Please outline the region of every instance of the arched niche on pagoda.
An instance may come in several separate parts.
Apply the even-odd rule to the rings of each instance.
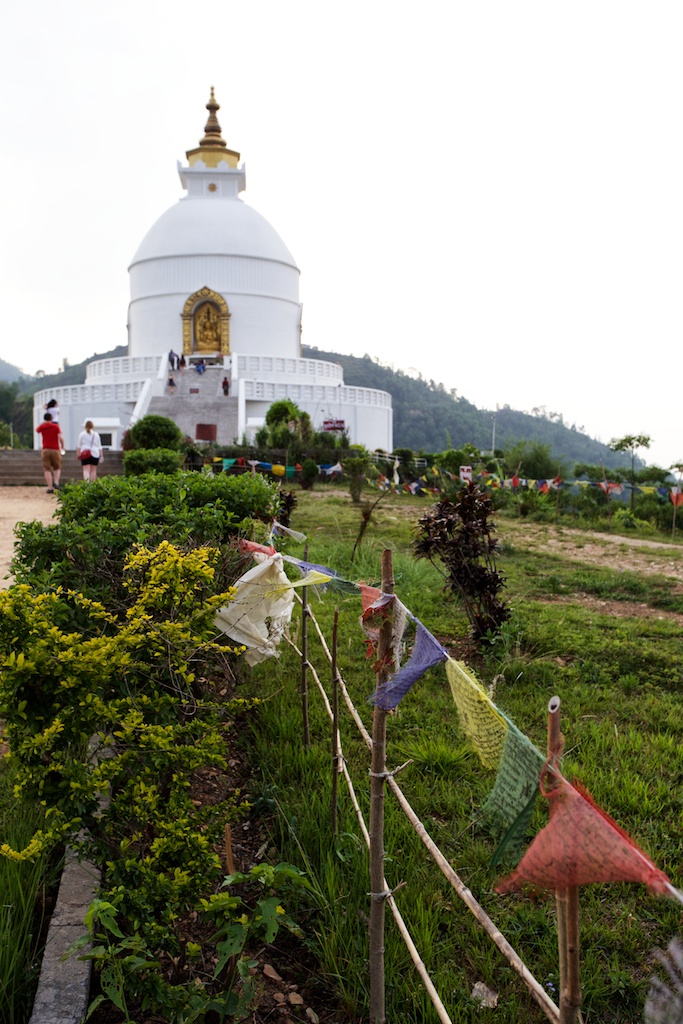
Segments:
[[[230,351],[230,332],[229,328],[230,314],[226,300],[218,293],[205,286],[187,299],[181,313],[183,334],[183,354],[188,355],[199,353],[206,355],[228,355]]]

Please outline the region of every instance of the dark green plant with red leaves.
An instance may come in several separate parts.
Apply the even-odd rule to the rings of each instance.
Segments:
[[[440,501],[418,520],[418,536],[413,542],[413,550],[416,557],[429,559],[445,578],[445,590],[460,599],[471,625],[472,638],[480,645],[488,643],[499,631],[502,624],[510,618],[510,609],[500,595],[505,585],[505,578],[496,568],[495,556],[497,541],[494,536],[495,525],[492,521],[493,505],[491,498],[471,482],[462,488],[455,499],[446,498]]]

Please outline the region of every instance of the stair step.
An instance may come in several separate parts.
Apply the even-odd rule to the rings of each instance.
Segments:
[[[45,485],[40,450],[19,450],[0,450],[0,486]],[[82,470],[74,449],[66,452],[62,459],[61,483],[82,480]],[[105,452],[104,460],[98,468],[98,476],[123,475],[123,453],[119,451]]]

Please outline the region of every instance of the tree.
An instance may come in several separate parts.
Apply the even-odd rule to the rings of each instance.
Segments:
[[[609,447],[612,451],[619,452],[629,451],[631,455],[631,489],[630,506],[631,512],[633,512],[635,495],[635,453],[640,448],[649,449],[652,438],[648,435],[627,435],[618,439],[612,439],[609,443]]]
[[[266,414],[266,424],[272,430],[278,426],[287,425],[292,433],[297,433],[300,424],[301,416],[301,412],[294,402],[288,399],[283,399],[272,403]]]
[[[553,480],[556,475],[565,476],[564,469],[552,454],[550,445],[539,441],[520,441],[505,450],[505,465],[508,472],[517,473],[532,479],[542,479]]]

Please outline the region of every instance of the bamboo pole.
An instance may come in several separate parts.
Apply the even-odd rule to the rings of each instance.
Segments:
[[[335,838],[338,832],[338,796],[340,749],[338,730],[338,689],[337,666],[339,608],[335,606],[333,623],[331,672],[332,678],[332,803],[331,807],[332,833]]]
[[[582,999],[580,981],[579,940],[579,906],[577,885],[556,889],[556,896],[560,984],[560,1024],[575,1024],[579,1019]],[[560,698],[554,695],[548,703],[548,729],[547,752],[550,765],[559,767],[565,741],[560,730]]]
[[[308,687],[307,680],[308,658],[307,624],[309,615],[308,604],[308,588],[304,585],[301,600],[302,609],[301,630],[301,682],[300,686],[301,692],[303,731],[303,737],[305,746],[310,749],[311,743],[308,700]],[[308,545],[306,544],[304,551],[304,560],[308,561]]]
[[[394,778],[389,777],[387,781],[412,826],[444,876],[524,983],[549,1020],[555,1024],[559,1024],[559,1009],[545,989],[531,973],[523,960],[493,922],[461,879],[431,837],[407,800]],[[372,740],[352,701],[342,677],[338,675],[339,685],[347,707],[366,745],[371,748]],[[325,638],[315,617],[310,615],[328,660],[331,655]]]
[[[384,815],[387,711],[375,705],[373,713],[373,726],[371,756],[370,815],[370,913],[369,936],[370,1003],[370,1024],[385,1024],[384,932],[386,897],[387,890],[384,885]],[[389,673],[388,664],[392,643],[392,621],[388,617],[380,628],[377,657],[380,666],[377,675],[377,693],[385,686]],[[392,553],[389,549],[382,552],[382,593],[393,594],[394,585]]]
[[[391,910],[400,933],[407,947],[417,971],[433,1004],[441,1024],[453,1024],[449,1015],[430,977],[427,969],[415,945],[399,910],[393,895],[387,895],[387,903]],[[356,814],[360,829],[367,846],[370,847],[370,837],[341,748],[341,739],[337,734],[337,741],[341,766],[340,771],[344,774],[347,784],[352,805]],[[311,672],[320,692],[329,717],[333,714],[329,699],[313,665],[310,665]],[[300,655],[300,651],[290,639],[286,638],[291,647]],[[388,884],[384,878],[384,889],[389,891]],[[343,685],[339,674],[337,678],[338,685]]]

